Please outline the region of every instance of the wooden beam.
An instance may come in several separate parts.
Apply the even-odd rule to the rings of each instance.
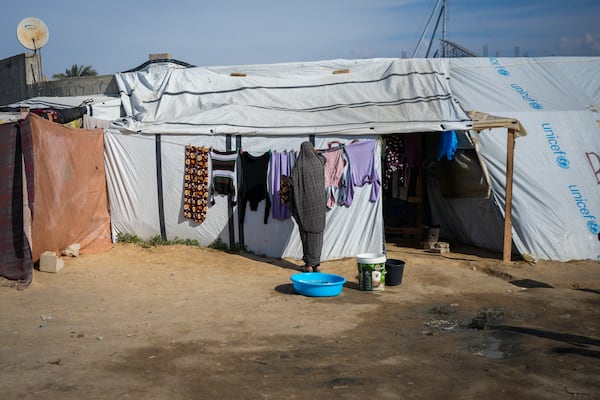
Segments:
[[[514,158],[515,136],[515,129],[508,129],[507,140],[506,176],[505,193],[505,208],[504,231],[503,254],[503,262],[511,262],[512,242],[512,192],[513,180]]]
[[[30,110],[29,107],[20,107],[20,115],[19,119],[25,119],[29,113]]]

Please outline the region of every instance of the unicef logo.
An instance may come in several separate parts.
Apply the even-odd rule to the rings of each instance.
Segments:
[[[498,59],[492,57],[492,58],[489,59],[491,64],[496,70],[500,75],[506,76],[510,76],[510,72],[504,67],[501,64]]]
[[[600,232],[600,228],[597,222],[591,220],[587,222],[588,229],[591,233],[595,235],[599,233]]]
[[[558,156],[556,160],[558,166],[563,169],[569,169],[570,165],[570,163],[568,159],[564,156]]]
[[[540,104],[536,102],[530,102],[529,105],[534,109],[539,110],[543,109],[543,106]]]

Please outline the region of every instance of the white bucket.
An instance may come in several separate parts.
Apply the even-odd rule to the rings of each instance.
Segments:
[[[360,289],[366,291],[383,291],[385,286],[385,276],[386,272],[385,268],[386,258],[385,254],[371,253],[363,253],[356,256],[358,267],[358,277]]]

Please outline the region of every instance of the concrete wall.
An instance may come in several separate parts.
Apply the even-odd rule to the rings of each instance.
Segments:
[[[39,83],[28,86],[28,98],[43,96],[56,96],[60,97],[75,96],[98,94],[118,94],[118,88],[113,75],[102,75],[98,76],[88,76],[67,78]]]

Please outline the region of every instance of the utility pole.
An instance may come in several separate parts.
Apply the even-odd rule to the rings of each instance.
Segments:
[[[446,43],[446,33],[447,13],[447,0],[444,0],[444,4],[442,8],[443,16],[443,20],[442,39],[442,43]],[[446,56],[446,46],[442,45],[442,57],[445,58]]]
[[[436,35],[440,20],[443,18],[442,25],[443,25],[442,32],[442,39],[441,43],[445,43],[446,37],[446,33],[447,13],[446,15],[447,0],[437,0],[435,5],[424,29],[412,54],[412,58],[414,58],[423,43],[423,40],[425,35],[429,29],[434,15],[437,15],[436,21],[435,25],[433,29],[425,57],[427,58]],[[446,51],[444,45],[442,45],[442,57],[446,57]]]

